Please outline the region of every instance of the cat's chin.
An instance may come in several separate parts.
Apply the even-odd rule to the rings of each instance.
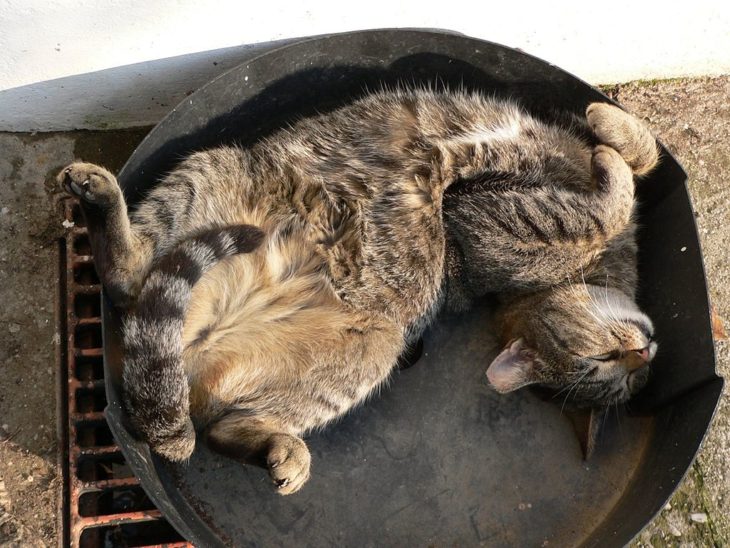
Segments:
[[[628,374],[627,381],[627,385],[630,397],[638,393],[647,383],[649,375],[649,363],[637,369]]]

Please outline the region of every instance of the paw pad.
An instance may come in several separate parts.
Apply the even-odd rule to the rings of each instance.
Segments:
[[[111,203],[121,195],[114,178],[107,170],[92,164],[76,163],[64,168],[57,178],[66,192],[79,198],[84,202],[92,204],[107,205]]]

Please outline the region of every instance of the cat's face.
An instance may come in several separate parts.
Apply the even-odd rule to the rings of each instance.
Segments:
[[[508,392],[530,384],[539,384],[553,389],[561,400],[565,399],[580,407],[606,406],[624,402],[644,386],[648,378],[649,364],[656,354],[657,344],[653,339],[654,329],[651,321],[627,295],[615,289],[582,284],[558,288],[522,299],[512,304],[504,314],[505,335],[509,343],[489,367],[487,374],[492,385],[500,392]]]

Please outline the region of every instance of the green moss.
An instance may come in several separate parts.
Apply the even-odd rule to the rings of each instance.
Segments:
[[[726,546],[730,542],[730,538],[728,522],[728,517],[721,514],[715,511],[715,505],[709,495],[708,491],[705,486],[704,475],[702,470],[702,466],[698,460],[694,462],[691,472],[694,476],[697,488],[698,497],[702,507],[702,511],[707,515],[708,520],[705,526],[709,533],[709,538],[714,546]]]
[[[597,87],[605,93],[615,90],[618,87],[648,88],[663,84],[674,84],[686,82],[691,79],[684,77],[675,77],[677,78],[653,79],[648,79],[636,80],[611,84],[599,84]]]

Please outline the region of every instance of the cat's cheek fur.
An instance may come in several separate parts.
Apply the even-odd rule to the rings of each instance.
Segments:
[[[527,347],[523,339],[520,338],[509,343],[505,348],[493,361],[487,370],[487,378],[494,389],[501,393],[507,393],[537,382],[535,375],[535,356],[534,351]]]

